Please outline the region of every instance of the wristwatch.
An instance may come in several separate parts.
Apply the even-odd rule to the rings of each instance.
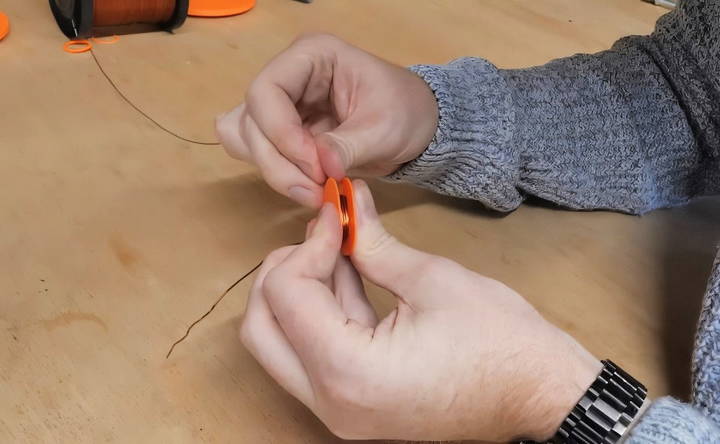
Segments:
[[[609,360],[603,360],[603,369],[590,387],[565,419],[552,439],[547,442],[555,444],[616,444],[626,432],[640,410],[645,400],[647,393],[646,387]]]

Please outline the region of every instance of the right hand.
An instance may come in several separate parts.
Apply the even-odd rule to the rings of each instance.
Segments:
[[[319,208],[322,201],[322,185],[327,177],[342,178],[351,170],[354,175],[386,175],[419,156],[432,140],[438,123],[438,107],[433,93],[422,79],[406,69],[387,62],[329,35],[310,35],[300,37],[268,64],[251,84],[246,94],[246,102],[216,120],[217,137],[231,156],[257,165],[268,184],[278,192],[306,206]]]
[[[543,442],[550,438],[601,370],[602,364],[566,333],[549,323],[519,294],[499,282],[466,269],[454,262],[410,248],[389,235],[381,224],[366,183],[354,180],[358,237],[351,261],[339,254],[343,234],[334,208],[326,203],[303,244],[276,250],[265,260],[253,285],[241,330],[242,342],[276,381],[306,405],[338,436],[354,439],[443,440],[474,439],[506,442],[522,436]],[[362,278],[386,290],[396,298],[396,309],[380,320],[365,293]]]

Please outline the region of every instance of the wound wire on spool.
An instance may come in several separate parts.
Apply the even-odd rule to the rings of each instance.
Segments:
[[[189,0],[49,0],[50,6],[57,23],[64,34],[70,38],[84,38],[100,34],[103,27],[119,27],[133,25],[151,25],[157,29],[171,31],[181,26],[184,22],[187,16]]]
[[[167,23],[171,18],[175,8],[175,0],[159,0],[131,2],[124,0],[94,0],[93,22],[95,26],[108,26],[138,23]]]

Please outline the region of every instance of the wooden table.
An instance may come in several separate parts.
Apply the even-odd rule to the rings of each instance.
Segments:
[[[0,341],[0,442],[162,442],[323,443],[336,441],[313,415],[274,384],[236,339],[238,321],[243,312],[249,281],[241,284],[165,359],[169,347],[215,300],[220,293],[272,249],[300,240],[310,214],[269,190],[250,166],[228,159],[219,147],[195,145],[173,138],[128,105],[101,74],[89,53],[71,56],[60,49],[65,39],[56,27],[45,0],[0,0],[0,8],[10,16],[13,31],[0,45]],[[653,395],[687,395],[690,350],[699,305],[720,233],[720,201],[707,198],[683,209],[660,211],[641,218],[601,212],[579,213],[528,205],[502,218],[471,203],[439,197],[417,189],[373,183],[373,189],[388,229],[413,246],[449,257],[512,286],[599,357],[612,357],[649,384]],[[546,0],[542,1],[382,1],[318,0],[310,5],[284,0],[262,0],[249,14],[220,20],[191,19],[174,35],[159,33],[125,36],[116,45],[96,45],[96,57],[126,96],[158,123],[187,138],[213,141],[213,116],[241,102],[246,86],[264,63],[302,31],[329,31],[397,63],[442,62],[464,55],[482,55],[502,67],[528,66],[573,53],[599,51],[624,34],[649,32],[663,10],[639,1]],[[372,300],[383,313],[393,305],[389,297],[373,289]]]

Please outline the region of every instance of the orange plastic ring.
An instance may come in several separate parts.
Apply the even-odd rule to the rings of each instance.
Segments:
[[[113,44],[120,40],[120,37],[116,35],[112,35],[114,36],[103,38],[97,38],[93,37],[92,40],[94,43],[105,44]]]
[[[343,233],[343,240],[341,250],[342,254],[346,256],[352,255],[356,241],[356,223],[354,194],[351,180],[346,177],[338,184],[335,179],[329,178],[326,182],[324,189],[324,202],[330,202],[335,206]]]
[[[63,48],[66,52],[75,54],[76,53],[81,53],[86,52],[92,49],[92,44],[87,40],[71,40],[64,43]]]

